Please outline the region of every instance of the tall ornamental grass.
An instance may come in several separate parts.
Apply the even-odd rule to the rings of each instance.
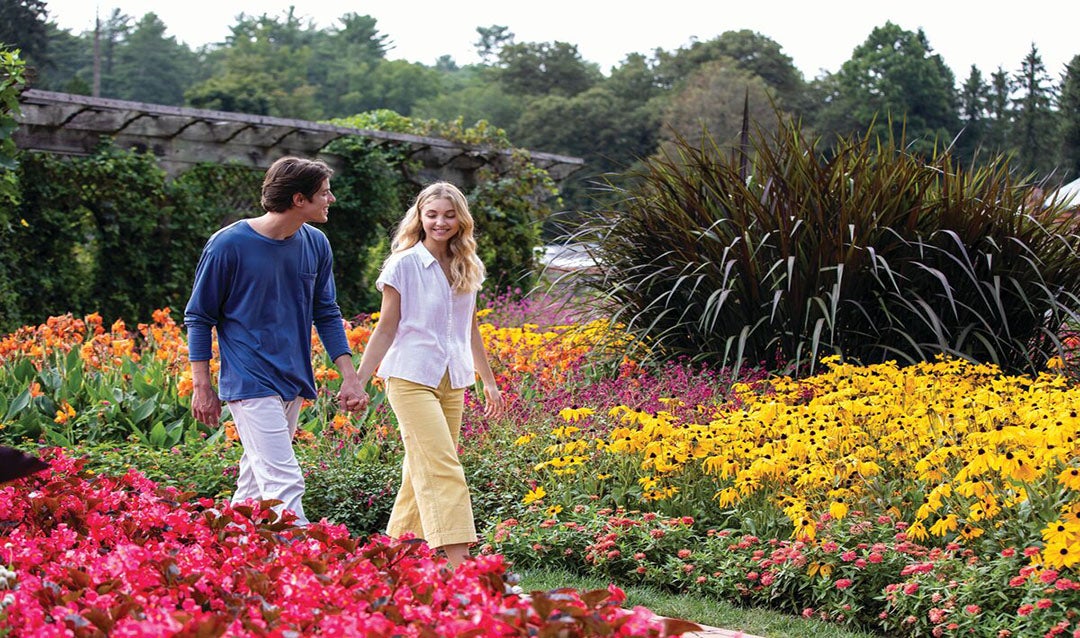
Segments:
[[[1080,304],[1080,266],[1076,220],[1029,198],[1031,189],[1012,175],[1005,158],[970,173],[959,168],[947,150],[925,159],[914,156],[893,140],[846,139],[824,152],[792,122],[767,138],[759,132],[742,153],[725,156],[707,135],[699,147],[681,139],[668,154],[645,160],[635,185],[621,191],[621,206],[593,217],[572,239],[592,245],[600,269],[586,275],[585,283],[619,320],[666,352],[724,365],[782,361],[795,370],[813,370],[822,356],[833,354],[868,364],[894,360],[906,363],[929,360],[940,353],[999,366],[1006,371],[1036,372],[1061,351],[1059,328],[1076,319]]]

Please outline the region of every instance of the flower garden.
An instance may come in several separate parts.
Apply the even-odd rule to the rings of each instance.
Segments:
[[[104,324],[99,316],[58,316],[0,339],[0,442],[40,454],[52,469],[0,487],[0,635],[305,635],[318,632],[407,635],[675,635],[689,627],[659,622],[643,608],[622,609],[622,587],[641,584],[784,611],[892,636],[1080,636],[1080,392],[1063,361],[1038,376],[1009,376],[992,367],[947,358],[905,367],[889,363],[861,367],[827,358],[816,375],[796,380],[755,369],[732,374],[680,360],[660,362],[618,326],[599,318],[575,318],[551,303],[495,297],[481,313],[481,328],[509,408],[500,420],[487,423],[468,405],[461,450],[484,539],[468,567],[449,572],[422,542],[392,542],[379,533],[392,500],[401,451],[392,415],[380,395],[361,417],[338,415],[332,402],[337,374],[315,340],[316,371],[325,393],[304,408],[296,448],[309,478],[305,506],[316,524],[303,530],[275,517],[263,504],[228,505],[239,450],[227,420],[220,430],[205,429],[187,415],[190,387],[183,334],[166,308],[146,325]],[[535,592],[531,599],[503,595],[507,573],[540,565],[610,580],[606,592]],[[377,316],[350,320],[348,333],[358,359]]]

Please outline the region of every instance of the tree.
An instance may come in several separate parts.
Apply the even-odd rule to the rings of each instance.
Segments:
[[[98,31],[99,47],[98,52],[101,76],[101,92],[102,96],[119,97],[119,91],[120,79],[114,71],[114,67],[117,51],[130,32],[132,17],[123,13],[118,9],[114,9],[104,22],[99,22],[97,27]],[[93,32],[88,37],[93,38]]]
[[[620,65],[612,69],[610,77],[605,80],[603,85],[614,93],[622,100],[634,105],[643,104],[662,94],[663,90],[658,83],[656,75],[645,56],[639,53],[631,53],[625,57]]]
[[[347,13],[339,19],[340,25],[328,31],[315,34],[313,48],[315,52],[312,66],[308,73],[308,82],[317,87],[324,114],[330,116],[347,116],[369,108],[365,105],[377,102],[372,74],[385,59],[386,52],[391,46],[386,35],[379,33],[376,20],[370,16]]]
[[[485,121],[499,128],[507,128],[515,125],[523,114],[525,97],[508,94],[500,83],[491,79],[493,68],[479,65],[471,65],[454,71],[443,72],[440,79],[441,90],[437,95],[413,105],[412,114],[413,118],[434,119],[448,122],[460,119],[467,124]]]
[[[1013,145],[1017,150],[1017,160],[1019,168],[1047,175],[1055,168],[1055,153],[1049,150],[1057,148],[1052,139],[1056,128],[1052,106],[1054,95],[1050,78],[1034,43],[1022,63],[1021,68],[1015,79],[1018,93],[1013,102],[1015,110],[1015,120]]]
[[[1062,78],[1061,91],[1058,101],[1058,110],[1060,115],[1061,133],[1061,155],[1062,159],[1061,168],[1071,177],[1077,177],[1080,173],[1080,55],[1077,55],[1068,63]]]
[[[317,87],[310,82],[309,75],[313,57],[312,47],[313,27],[300,21],[291,9],[280,19],[264,14],[258,18],[240,14],[222,50],[209,58],[215,65],[214,76],[191,87],[184,96],[191,105],[204,108],[314,120],[322,117],[322,107],[317,97]]]
[[[891,134],[897,139],[904,137],[917,152],[929,152],[936,143],[949,141],[959,125],[955,109],[956,101],[954,76],[939,55],[934,54],[923,31],[906,31],[888,21],[884,26],[875,28],[866,41],[855,49],[851,59],[844,63],[837,74],[837,92],[829,105],[823,109],[818,125],[824,134],[843,135],[878,127],[892,126]]]
[[[77,36],[64,29],[60,29],[54,22],[47,23],[48,51],[48,58],[45,64],[38,68],[38,75],[34,85],[42,89],[88,95],[91,91],[92,71],[92,36]]]
[[[361,110],[389,109],[403,115],[410,115],[415,104],[433,98],[440,93],[440,73],[419,63],[412,63],[402,60],[383,61],[374,67],[372,74],[372,92],[363,104]]]
[[[990,88],[983,79],[982,74],[976,66],[972,64],[969,74],[960,91],[960,118],[963,129],[958,137],[956,156],[963,160],[974,157],[983,147],[987,130],[987,112],[990,95]]]
[[[460,70],[460,66],[456,62],[452,56],[448,54],[440,55],[436,60],[434,68],[438,71],[445,73],[452,73]]]
[[[734,61],[736,67],[758,76],[769,86],[784,105],[790,108],[799,106],[805,89],[805,82],[801,73],[794,64],[790,56],[783,53],[780,45],[768,37],[750,30],[727,31],[712,40],[694,42],[670,56],[661,55],[662,62],[659,66],[658,73],[662,85],[674,87],[704,64],[724,58]]]
[[[744,105],[749,99],[749,117],[751,125],[765,132],[774,131],[777,125],[776,113],[772,105],[769,87],[763,79],[743,69],[733,59],[717,59],[701,66],[679,86],[662,115],[663,125],[660,135],[662,140],[661,148],[670,150],[677,139],[682,138],[691,146],[699,148],[706,135],[722,147],[738,146],[743,121]]]
[[[335,48],[321,52],[326,53],[333,53],[341,58],[357,61],[361,60],[371,62],[384,60],[389,49],[393,48],[388,35],[380,33],[377,27],[377,20],[369,15],[360,15],[350,11],[338,19],[342,26],[333,28],[328,34],[328,42]],[[346,51],[340,50],[342,46],[347,47]]]
[[[3,0],[0,4],[0,45],[20,50],[20,59],[32,66],[39,66],[47,62],[47,47],[48,43],[46,22],[47,9],[45,0]]]
[[[184,104],[184,92],[190,82],[191,70],[197,66],[197,59],[194,53],[186,46],[177,42],[175,37],[165,35],[166,25],[153,13],[148,13],[133,27],[126,40],[118,47],[114,68],[116,96],[125,99],[159,104],[180,105]]]
[[[548,95],[573,96],[590,88],[603,78],[596,63],[585,62],[581,57],[576,45],[556,41],[551,43],[532,43],[512,44],[504,46],[499,53],[499,80],[509,93],[523,95]]]
[[[497,58],[502,48],[508,44],[512,44],[515,36],[504,26],[492,25],[489,27],[479,27],[475,28],[480,38],[474,44],[482,63],[489,64]]]
[[[1011,82],[1008,74],[1003,68],[999,67],[991,76],[987,106],[989,115],[989,125],[986,137],[990,145],[998,151],[1004,152],[1011,137],[1012,121],[1011,96]]]

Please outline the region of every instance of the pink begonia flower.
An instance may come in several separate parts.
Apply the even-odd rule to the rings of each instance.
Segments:
[[[291,527],[291,513],[281,518],[261,504],[185,500],[175,488],[161,488],[133,470],[120,477],[97,476],[87,480],[80,472],[81,463],[56,450],[43,455],[51,469],[0,488],[0,512],[15,525],[3,528],[0,537],[7,552],[3,560],[14,572],[19,586],[4,603],[5,626],[18,627],[24,636],[69,636],[76,628],[109,619],[109,635],[121,638],[192,633],[199,627],[216,627],[237,638],[268,635],[417,635],[420,627],[438,635],[519,635],[542,632],[549,619],[539,617],[526,597],[505,595],[503,582],[507,564],[501,555],[481,555],[450,571],[425,543],[407,538],[396,541],[376,535],[361,543],[343,526],[316,522],[306,528]],[[575,592],[547,601],[558,608],[582,610],[606,628],[618,627],[612,635],[661,637],[662,624],[645,608],[621,609],[626,594],[614,586],[588,604]],[[585,617],[578,611],[566,617]]]

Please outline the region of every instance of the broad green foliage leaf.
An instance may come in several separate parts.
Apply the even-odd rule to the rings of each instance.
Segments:
[[[5,413],[4,420],[7,421],[14,419],[21,412],[29,406],[31,402],[31,396],[30,389],[28,388],[16,396],[7,407]]]

